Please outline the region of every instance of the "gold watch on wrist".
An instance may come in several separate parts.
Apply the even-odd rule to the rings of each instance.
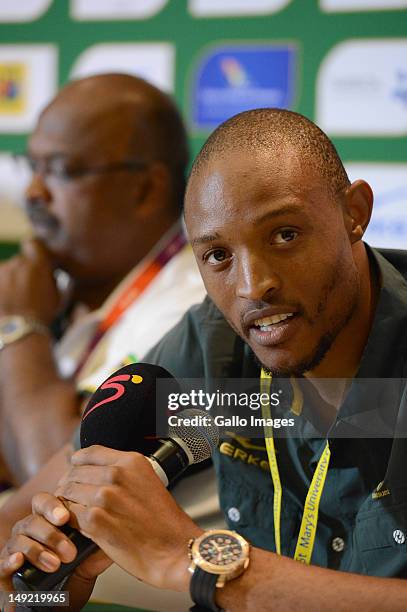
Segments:
[[[249,564],[249,555],[250,545],[242,536],[233,531],[218,529],[205,531],[200,537],[189,541],[189,554],[191,561],[189,570],[192,574],[190,589],[191,598],[196,604],[194,610],[208,610],[217,612],[221,609],[215,604],[215,594],[216,588],[223,587],[226,582],[238,577],[246,570]]]
[[[40,322],[28,317],[20,315],[11,315],[0,317],[0,350],[31,333],[36,333],[49,334],[48,328]]]

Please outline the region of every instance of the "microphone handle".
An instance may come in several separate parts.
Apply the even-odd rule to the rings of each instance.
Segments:
[[[37,568],[27,561],[13,575],[13,585],[14,589],[21,592],[28,591],[48,591],[55,590],[62,581],[71,574],[78,565],[87,557],[98,549],[98,546],[91,540],[69,525],[65,525],[58,528],[73,542],[76,547],[78,552],[74,560],[69,563],[61,563],[60,568],[56,571],[51,573],[45,572]]]

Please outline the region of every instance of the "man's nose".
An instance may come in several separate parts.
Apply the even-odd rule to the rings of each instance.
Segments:
[[[245,299],[254,300],[261,300],[269,293],[281,288],[281,281],[278,275],[273,268],[272,264],[263,257],[254,255],[251,253],[243,256],[238,264],[238,270],[236,292],[237,296]]]
[[[33,205],[37,202],[48,203],[50,202],[52,198],[50,190],[43,175],[37,172],[33,174],[27,187],[25,193],[25,198],[28,206]]]

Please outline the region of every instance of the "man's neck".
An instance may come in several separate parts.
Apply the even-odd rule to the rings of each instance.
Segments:
[[[141,256],[135,259],[133,254],[132,258],[123,262],[120,268],[115,274],[99,279],[95,278],[89,281],[90,279],[73,281],[72,286],[71,300],[76,304],[83,304],[90,310],[94,310],[100,308],[109,296],[126,276],[146,257],[171,228],[175,224],[177,219],[169,214],[167,218],[163,218],[160,224],[156,223],[154,228],[147,232],[150,240],[144,239],[144,250]]]
[[[358,246],[358,265],[360,281],[360,288],[359,297],[354,314],[335,340],[332,346],[320,364],[313,370],[307,373],[306,377],[321,379],[325,378],[330,379],[339,378],[344,380],[353,378],[357,373],[373,322],[380,289],[380,285],[373,267],[370,263],[368,255],[362,242]]]
[[[77,282],[74,284],[72,292],[72,303],[85,306],[90,311],[100,308],[106,300],[130,271],[132,268],[130,267],[126,270],[122,269],[121,273],[109,279],[104,279],[102,283],[95,282],[91,284],[88,282],[83,283]]]

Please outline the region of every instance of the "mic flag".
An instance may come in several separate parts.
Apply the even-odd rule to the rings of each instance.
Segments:
[[[167,406],[156,406],[156,379],[167,379],[168,391],[179,393],[180,389],[178,382],[164,368],[145,363],[138,363],[124,366],[101,384],[91,398],[84,412],[81,425],[80,438],[82,448],[97,444],[118,450],[129,451],[137,451],[146,455],[150,454],[156,447],[156,409],[167,412]]]

